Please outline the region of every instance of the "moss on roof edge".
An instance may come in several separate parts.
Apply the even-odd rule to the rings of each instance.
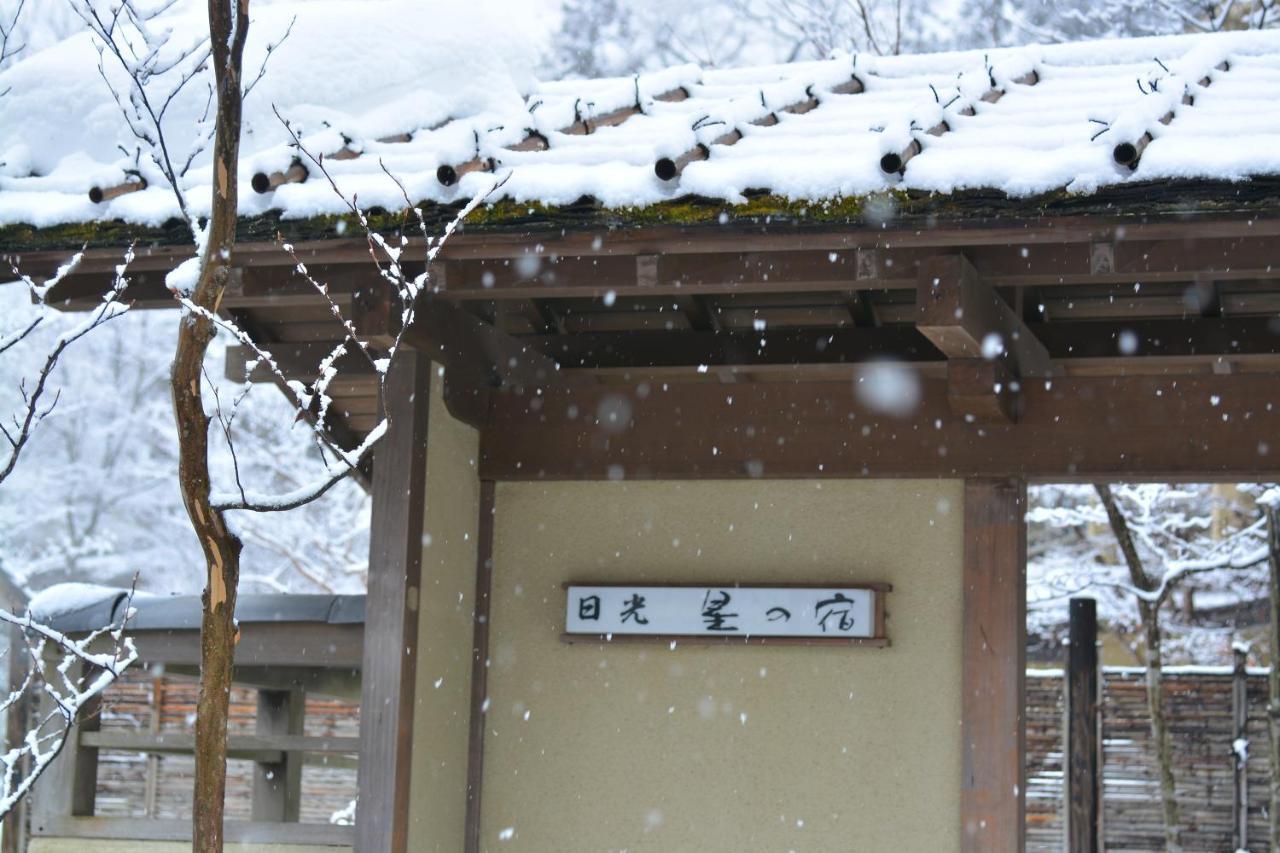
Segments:
[[[1216,181],[1140,182],[1111,186],[1087,195],[1060,190],[1031,197],[1012,197],[1000,192],[968,190],[946,194],[891,190],[871,195],[838,197],[821,201],[797,201],[762,192],[753,194],[742,204],[691,196],[639,207],[605,207],[588,198],[563,206],[503,200],[476,209],[463,226],[469,232],[514,232],[633,228],[664,226],[761,225],[801,228],[840,226],[880,227],[887,222],[899,227],[928,227],[936,223],[1022,221],[1053,217],[1088,216],[1139,218],[1266,214],[1280,214],[1280,176],[1267,176],[1238,182]],[[64,224],[42,228],[26,224],[0,225],[0,253],[121,247],[135,241],[141,245],[178,245],[189,242],[189,233],[177,219],[157,227],[114,220]],[[333,239],[358,233],[358,224],[350,214],[287,219],[277,210],[239,220],[238,239],[243,242],[302,241]],[[369,221],[378,231],[417,230],[405,211],[369,210]],[[430,228],[444,225],[461,206],[426,203],[422,209]]]

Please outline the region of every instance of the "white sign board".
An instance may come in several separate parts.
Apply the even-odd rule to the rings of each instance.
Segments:
[[[755,587],[717,586],[616,586],[568,585],[565,633],[573,635],[740,637],[876,638],[876,590],[871,588]]]

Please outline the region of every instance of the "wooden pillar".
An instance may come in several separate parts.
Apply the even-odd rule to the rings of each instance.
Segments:
[[[1067,762],[1066,785],[1067,853],[1099,853],[1102,849],[1100,833],[1101,783],[1101,735],[1100,731],[1096,601],[1091,598],[1073,598],[1070,602],[1069,642],[1065,700],[1067,720],[1064,750]]]
[[[301,790],[301,776],[304,757],[302,753],[285,751],[280,762],[258,762],[255,766],[251,812],[253,821],[298,822],[300,818]],[[261,736],[284,735],[299,736],[304,733],[305,711],[305,693],[296,688],[291,690],[259,690],[257,700],[256,733]]]
[[[160,754],[150,752],[146,757],[146,771],[144,795],[144,813],[149,818],[156,818],[158,810],[158,786],[160,767]],[[164,702],[164,676],[153,676],[152,681],[152,709],[149,722],[149,731],[154,735],[160,734]]]
[[[24,634],[20,628],[10,625],[7,630],[8,656],[8,675],[9,691],[11,695],[22,690],[27,666],[31,659],[28,653]],[[2,853],[19,853],[26,850],[25,837],[27,800],[23,798],[6,816],[3,823]],[[34,703],[33,697],[28,693],[9,708],[6,721],[6,743],[17,744],[25,738]],[[9,605],[14,613],[21,612],[15,603],[26,604],[21,598]]]
[[[1248,718],[1247,650],[1237,646],[1234,650],[1234,664],[1232,698],[1233,738],[1233,849],[1243,850],[1248,848],[1248,781],[1247,762],[1249,745],[1247,728]]]
[[[49,764],[32,789],[32,824],[39,829],[57,826],[67,817],[89,817],[95,814],[98,748],[80,745],[80,733],[100,730],[101,694],[82,704],[77,719],[66,733],[66,741],[59,755]],[[83,677],[85,683],[95,676],[85,664],[73,664],[69,672],[71,679]],[[53,712],[53,704],[46,699],[40,702],[36,710],[42,720]],[[59,663],[58,657],[46,657],[44,664],[50,674]]]
[[[1024,846],[1025,760],[1025,680],[1026,484],[1019,480],[973,479],[965,482],[962,701],[962,849],[967,853],[1020,853]]]
[[[463,853],[480,853],[481,806],[485,719],[487,708],[487,676],[489,664],[489,633],[493,562],[493,541],[496,504],[495,499],[495,481],[482,479],[479,506],[476,579],[471,684],[466,820]]]
[[[406,849],[409,819],[409,796],[417,656],[418,600],[421,583],[426,474],[427,419],[431,370],[430,360],[419,353],[405,348],[392,363],[386,381],[385,406],[390,428],[375,451],[369,564],[364,635],[360,745],[355,853],[402,853]]]

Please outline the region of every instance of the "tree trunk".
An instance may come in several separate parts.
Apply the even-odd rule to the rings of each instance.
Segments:
[[[1145,635],[1147,694],[1155,756],[1159,775],[1166,850],[1170,853],[1181,853],[1175,787],[1170,742],[1162,692],[1162,660],[1160,616],[1161,597],[1153,602],[1139,596],[1137,604]],[[1105,484],[1095,484],[1095,489],[1107,514],[1109,522],[1127,566],[1133,587],[1142,593],[1154,593],[1160,585],[1146,573],[1127,521],[1109,486]]]
[[[205,413],[201,384],[203,360],[215,330],[209,317],[187,312],[181,322],[171,381],[179,438],[179,477],[184,503],[206,559],[207,577],[204,593],[201,638],[201,677],[195,735],[195,777],[193,807],[193,850],[199,853],[218,853],[222,850],[226,765],[227,721],[233,657],[237,633],[234,618],[241,544],[227,526],[223,514],[212,507],[208,452],[209,418]],[[191,299],[199,308],[216,313],[228,279],[237,223],[237,169],[242,106],[241,59],[248,26],[248,0],[209,0],[210,33],[217,100],[217,118],[213,154],[214,184],[208,238],[203,250],[200,273]]]
[[[1274,506],[1265,506],[1268,535],[1270,615],[1269,648],[1271,665],[1268,679],[1269,693],[1268,712],[1270,776],[1270,806],[1269,810],[1270,826],[1270,850],[1280,850],[1280,665],[1280,560],[1280,509]]]
[[[1141,616],[1145,628],[1146,650],[1146,681],[1149,715],[1159,778],[1166,850],[1170,853],[1181,853],[1175,783],[1168,726],[1165,712],[1162,685],[1162,633],[1159,622],[1158,606],[1144,603],[1140,606]]]

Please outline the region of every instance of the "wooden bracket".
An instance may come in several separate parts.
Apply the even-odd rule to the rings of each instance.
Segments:
[[[948,362],[948,400],[953,413],[962,417],[972,417],[975,421],[987,423],[995,422],[1016,423],[1023,404],[1018,381],[1004,362],[979,359],[960,359]]]
[[[929,257],[920,264],[917,280],[916,329],[926,336],[950,361],[948,371],[951,408],[955,414],[982,421],[1015,422],[1019,413],[1019,383],[1025,378],[1050,375],[1053,369],[1048,351],[1014,309],[993,288],[982,281],[973,265],[961,254]]]

